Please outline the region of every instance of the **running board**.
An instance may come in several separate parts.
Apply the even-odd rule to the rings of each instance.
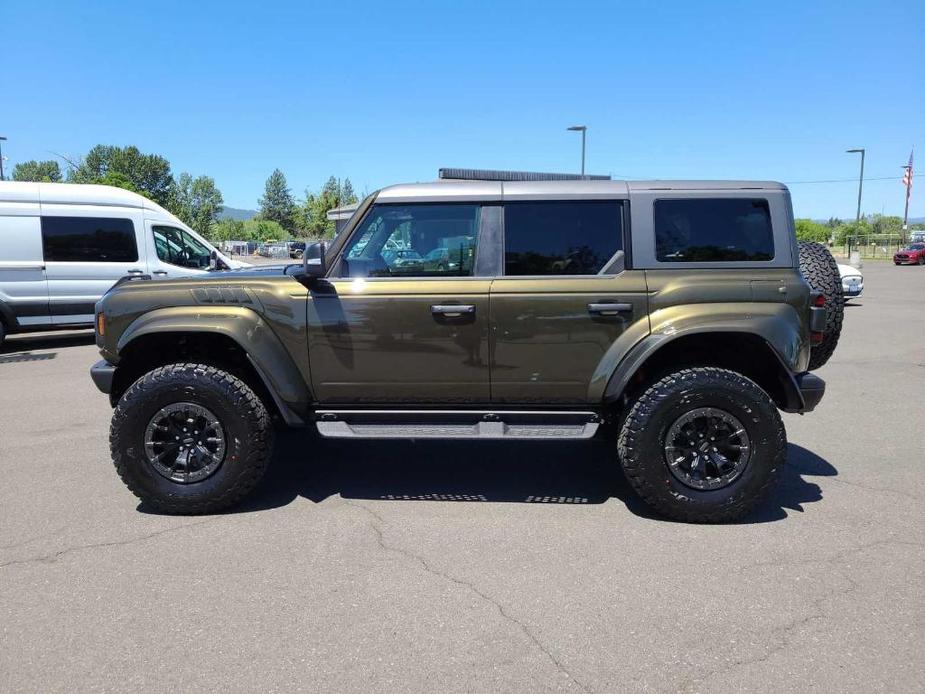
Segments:
[[[588,439],[594,436],[601,422],[600,417],[593,412],[571,411],[502,411],[440,410],[341,410],[327,409],[316,411],[316,423],[319,433],[326,438],[391,439],[567,440]]]

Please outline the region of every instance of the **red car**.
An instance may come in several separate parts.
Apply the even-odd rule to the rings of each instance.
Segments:
[[[925,243],[912,243],[894,254],[893,261],[896,265],[906,264],[909,265],[914,264],[925,265]]]

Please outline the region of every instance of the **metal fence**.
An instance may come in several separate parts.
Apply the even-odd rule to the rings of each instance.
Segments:
[[[858,252],[861,258],[876,259],[890,259],[895,252],[907,244],[909,240],[904,240],[902,235],[898,233],[874,233],[847,237],[843,245],[844,255],[848,257],[854,252]]]

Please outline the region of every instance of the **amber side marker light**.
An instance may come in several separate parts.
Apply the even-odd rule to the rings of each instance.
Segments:
[[[102,312],[96,315],[96,327],[97,333],[101,336],[105,335],[105,316]]]

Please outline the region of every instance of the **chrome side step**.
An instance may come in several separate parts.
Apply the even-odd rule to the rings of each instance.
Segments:
[[[316,426],[322,436],[330,438],[404,439],[563,440],[589,439],[596,433],[601,421],[597,413],[577,411],[515,411],[427,410],[347,410],[325,409],[316,412]]]

